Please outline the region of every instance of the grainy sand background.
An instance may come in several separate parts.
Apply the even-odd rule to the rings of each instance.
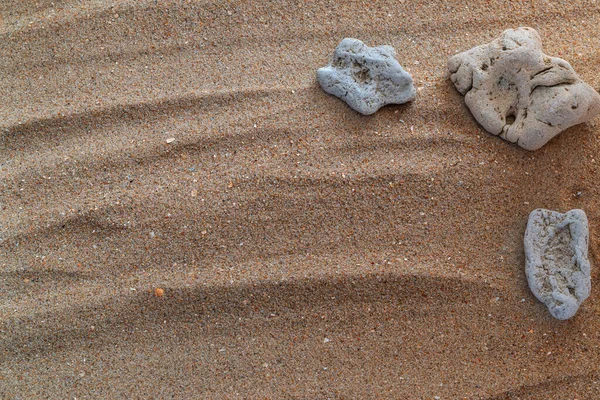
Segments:
[[[600,90],[600,2],[430,1],[307,2],[295,1],[2,0],[0,4],[0,395],[4,399],[59,398],[219,398],[586,399],[600,399],[600,307],[597,293],[600,214],[600,120],[569,129],[537,152],[528,152],[484,132],[473,119],[446,75],[447,57],[495,38],[505,29],[528,25],[540,31],[546,54],[566,58],[585,81]],[[526,288],[522,239],[529,212],[538,206],[559,211],[582,207],[589,217],[593,292],[572,321],[555,321]],[[343,37],[357,37],[369,45],[388,44],[395,47],[400,62],[413,76],[419,95],[412,104],[385,107],[371,117],[362,116],[320,89],[314,76]]]

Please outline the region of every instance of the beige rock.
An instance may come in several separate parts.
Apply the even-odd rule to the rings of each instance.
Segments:
[[[533,28],[519,28],[504,31],[499,38],[489,43],[451,57],[448,64],[452,81],[459,92],[464,95],[466,104],[477,121],[489,132],[529,150],[537,150],[559,133],[570,127],[590,120],[600,112],[600,96],[593,88],[582,81],[567,61],[542,54],[541,38]]]
[[[524,240],[526,263],[525,271],[530,289],[537,298],[546,305],[552,316],[563,321],[574,316],[582,302],[588,298],[591,288],[590,263],[588,259],[588,246],[589,238],[588,221],[584,211],[577,209],[564,213],[543,209],[536,209],[530,214]]]

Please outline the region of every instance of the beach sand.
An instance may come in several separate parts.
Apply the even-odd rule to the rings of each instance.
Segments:
[[[538,29],[546,54],[567,59],[585,82],[600,90],[600,2],[431,1],[315,2],[294,1],[4,0],[0,8],[0,399],[233,398],[551,399],[600,399],[600,304],[597,293],[600,214],[600,118],[569,129],[533,153],[485,132],[474,120],[447,76],[448,57],[494,39],[505,29],[528,26]],[[523,236],[529,212],[540,207],[561,211],[581,207],[589,216],[592,294],[572,320],[556,321],[529,291],[524,274]],[[366,118],[319,88],[315,75],[344,36],[358,38],[370,46],[390,44],[415,82],[418,97],[410,104],[388,106]]]

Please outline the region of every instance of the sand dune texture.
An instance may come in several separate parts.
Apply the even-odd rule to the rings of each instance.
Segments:
[[[433,1],[311,2],[297,1],[3,0],[0,9],[0,399],[197,398],[591,399],[600,397],[600,305],[597,293],[600,210],[600,120],[575,126],[532,153],[485,132],[472,117],[448,77],[447,60],[452,55],[494,39],[505,29],[531,25],[541,34],[545,53],[567,59],[585,82],[600,89],[600,2],[577,2]],[[557,322],[529,291],[524,273],[523,237],[529,212],[537,207],[555,210],[584,209],[589,219],[592,293],[572,320]],[[357,37],[369,45],[390,44],[415,81],[418,97],[410,104],[384,107],[371,117],[362,116],[320,88],[314,76],[343,37]]]

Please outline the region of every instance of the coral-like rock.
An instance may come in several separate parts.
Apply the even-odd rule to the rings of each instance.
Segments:
[[[499,38],[489,43],[451,57],[448,64],[452,81],[459,92],[464,95],[466,104],[477,121],[489,132],[529,150],[537,150],[562,131],[574,125],[588,121],[600,112],[600,96],[593,88],[582,81],[567,61],[542,54],[541,38],[533,28],[519,28],[504,31]]]
[[[332,61],[329,66],[318,69],[317,78],[321,86],[326,92],[342,99],[353,109],[365,115],[370,115],[386,104],[401,104],[413,100],[416,94],[411,75],[403,69],[395,58],[395,50],[391,47],[386,45],[370,48],[358,39],[345,38],[335,49]]]
[[[537,298],[546,305],[552,316],[563,321],[575,315],[581,303],[589,296],[591,288],[590,265],[588,258],[588,223],[586,215],[582,210],[576,209],[563,214],[553,211],[542,209],[536,209],[530,214],[524,240],[526,260],[525,270],[530,289]]]

